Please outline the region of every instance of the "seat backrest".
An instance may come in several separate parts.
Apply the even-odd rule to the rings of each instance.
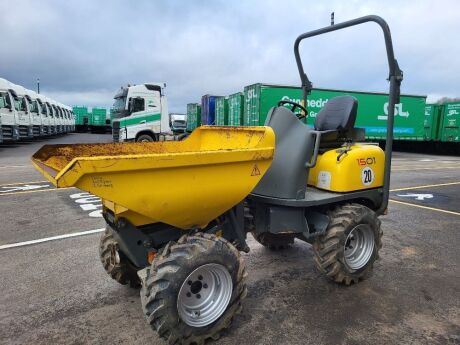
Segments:
[[[273,161],[269,169],[255,188],[252,193],[256,194],[278,198],[293,199],[304,199],[305,193],[309,169],[305,167],[308,160],[310,160],[310,156],[313,149],[314,143],[310,134],[313,130],[300,121],[292,111],[283,106],[272,108],[268,114],[265,126],[270,126],[274,130],[276,143],[274,157]]]
[[[338,96],[330,99],[318,113],[315,120],[314,126],[315,130],[321,131],[338,130],[348,130],[353,129],[356,119],[358,103],[357,99],[351,96]]]

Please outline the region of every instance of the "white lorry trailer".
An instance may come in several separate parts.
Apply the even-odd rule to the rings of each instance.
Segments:
[[[112,125],[113,140],[116,142],[129,141],[156,141],[160,140],[161,136],[173,135],[170,127],[170,123],[167,99],[164,93],[165,83],[146,83],[144,84],[122,87],[114,97],[115,101],[112,111],[113,120]]]
[[[17,115],[10,89],[11,89],[11,83],[3,78],[0,78],[0,118],[2,133],[3,141],[6,142],[15,141],[19,140],[19,131]]]

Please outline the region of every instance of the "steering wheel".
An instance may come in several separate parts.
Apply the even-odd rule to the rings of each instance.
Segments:
[[[308,113],[306,108],[300,104],[292,101],[286,100],[282,100],[278,102],[278,106],[281,106],[285,104],[289,104],[292,105],[291,110],[293,113],[297,107],[301,109],[304,113],[305,114],[296,114],[296,115],[298,119],[302,119],[306,117]]]

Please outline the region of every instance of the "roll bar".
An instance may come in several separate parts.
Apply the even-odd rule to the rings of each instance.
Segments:
[[[403,73],[400,69],[396,59],[395,60],[390,30],[388,25],[384,19],[375,15],[370,15],[351,20],[308,32],[301,35],[295,40],[294,51],[296,61],[302,84],[303,98],[305,108],[307,108],[307,97],[310,93],[312,88],[312,84],[305,73],[300,56],[299,49],[300,42],[304,39],[335,31],[369,22],[374,22],[378,24],[383,31],[389,69],[389,75],[388,79],[390,83],[389,88],[389,100],[387,124],[387,132],[385,146],[385,164],[384,173],[383,196],[382,203],[377,211],[377,214],[383,214],[388,206],[390,177],[393,136],[394,114],[395,104],[400,103],[400,85],[403,79]]]

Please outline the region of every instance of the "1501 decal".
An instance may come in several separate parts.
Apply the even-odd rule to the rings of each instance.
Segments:
[[[376,158],[374,157],[370,157],[366,158],[359,158],[357,159],[358,165],[363,166],[367,165],[371,165],[376,164]]]

